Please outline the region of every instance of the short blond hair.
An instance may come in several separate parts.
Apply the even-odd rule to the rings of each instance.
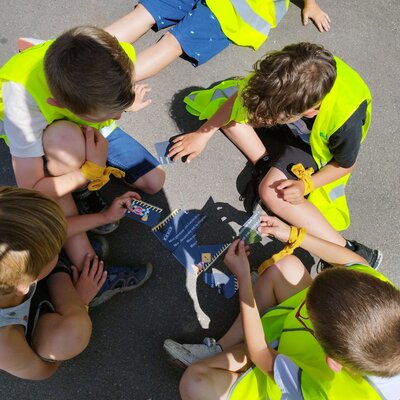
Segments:
[[[63,212],[57,203],[48,197],[36,191],[11,187],[0,187],[0,295],[10,293],[19,285],[28,284],[36,280],[41,272],[60,252],[66,237],[66,221]]]
[[[134,82],[134,64],[115,37],[103,30],[93,26],[79,26],[66,31],[51,44],[45,55],[44,66],[46,78],[50,90],[55,99],[75,114],[89,114],[103,112],[120,112],[132,105],[135,99]]]

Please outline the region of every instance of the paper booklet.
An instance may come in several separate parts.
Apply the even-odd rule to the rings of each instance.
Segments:
[[[158,222],[162,213],[162,209],[140,200],[134,199],[132,203],[133,212],[129,211],[125,214],[128,217],[139,222],[140,222],[153,228]]]
[[[189,272],[193,272],[196,276],[208,269],[218,258],[229,247],[230,243],[215,244],[207,245],[199,245],[197,241],[196,234],[203,222],[207,219],[206,215],[178,209],[172,212],[171,214],[152,229],[153,232],[161,242]]]

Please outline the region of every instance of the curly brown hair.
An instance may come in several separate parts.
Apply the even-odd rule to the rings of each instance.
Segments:
[[[336,63],[331,53],[319,45],[303,42],[286,46],[280,51],[273,52],[268,54],[254,65],[254,74],[241,94],[243,103],[248,110],[249,122],[254,127],[270,126],[284,123],[295,116],[299,116],[306,111],[318,105],[331,89],[336,78]]]

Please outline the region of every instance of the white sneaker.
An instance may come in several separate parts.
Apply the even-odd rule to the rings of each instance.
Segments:
[[[180,344],[170,339],[166,339],[163,346],[168,355],[175,364],[182,368],[185,368],[194,363],[198,361],[212,356],[221,352],[222,352],[221,346],[217,344],[215,339],[206,337],[203,341],[203,344]]]

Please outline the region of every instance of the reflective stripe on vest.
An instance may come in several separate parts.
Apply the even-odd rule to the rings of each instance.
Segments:
[[[267,340],[279,338],[278,352],[291,358],[300,368],[298,379],[299,389],[301,389],[304,400],[319,399],[352,399],[375,400],[382,399],[367,379],[351,374],[344,370],[339,373],[335,373],[327,366],[325,354],[313,335],[300,324],[295,316],[306,297],[308,289],[304,289],[265,313],[262,318],[263,327]],[[263,400],[267,399],[274,400],[281,399],[282,394],[279,387],[272,378],[262,373],[257,367],[253,366],[239,377],[231,388],[228,396],[228,400]],[[358,264],[346,267],[347,268],[371,275],[385,282],[390,282],[387,278],[369,266]],[[305,305],[300,312],[304,318],[309,318]]]
[[[249,46],[257,50],[267,38],[270,29],[276,27],[279,22],[287,10],[290,2],[287,0],[206,0],[207,5],[217,18],[225,35],[236,44],[243,46]]]
[[[0,70],[0,119],[5,118],[3,113],[4,107],[1,95],[1,85],[3,81],[11,81],[22,84],[35,101],[47,122],[49,124],[57,120],[69,120],[79,125],[84,125],[91,126],[99,130],[107,128],[108,133],[116,127],[115,120],[108,120],[100,123],[87,121],[80,118],[65,108],[56,107],[47,103],[47,99],[53,97],[48,87],[44,71],[44,57],[53,40],[51,40],[32,47],[12,57]],[[135,51],[133,47],[130,43],[120,43],[121,46],[132,61],[135,62]]]

